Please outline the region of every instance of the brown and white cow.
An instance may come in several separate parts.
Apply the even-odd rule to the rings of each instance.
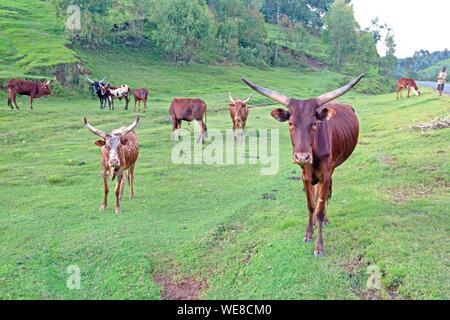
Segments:
[[[100,208],[100,212],[106,210],[108,205],[108,177],[111,176],[113,181],[118,178],[115,190],[116,201],[115,212],[119,214],[121,210],[120,203],[124,188],[124,175],[127,170],[127,177],[130,187],[130,198],[135,198],[134,185],[134,173],[135,165],[139,155],[139,144],[134,130],[140,121],[138,116],[134,123],[127,127],[122,127],[109,133],[104,132],[92,126],[85,117],[84,120],[84,126],[93,133],[103,138],[95,142],[97,146],[102,148],[101,153],[101,159],[104,187],[104,200]]]
[[[30,108],[33,109],[33,99],[42,97],[47,96],[52,94],[50,87],[51,80],[44,82],[25,80],[13,80],[9,80],[7,84],[8,96],[8,105],[13,110],[13,103],[18,110],[19,108],[16,102],[16,98],[17,94],[21,95],[25,95],[29,96],[30,104]]]
[[[117,87],[110,86],[109,84],[100,84],[100,91],[102,96],[106,97],[107,100],[109,104],[109,110],[114,110],[114,99],[118,98],[120,102],[124,97],[126,103],[125,108],[126,112],[128,110],[130,91],[131,93],[131,88],[127,85],[121,85]]]
[[[139,105],[139,114],[141,111],[141,100],[144,104],[144,111],[142,112],[146,113],[147,108],[148,90],[144,88],[140,88],[142,89],[136,89],[133,91],[134,101],[134,112],[136,112],[136,104],[138,101]]]
[[[406,78],[402,78],[398,80],[397,85],[397,101],[399,98],[399,93],[402,99],[403,97],[402,93],[403,89],[408,89],[407,99],[408,97],[409,99],[411,90],[413,91],[416,96],[420,96],[421,94],[419,89],[416,83],[413,79]]]
[[[268,89],[259,86],[247,80],[242,79],[245,83],[256,91],[287,107],[287,109],[274,109],[270,115],[282,123],[288,121],[293,152],[293,163],[301,166],[303,184],[307,199],[307,205],[309,212],[309,220],[304,239],[305,243],[311,241],[315,223],[318,233],[314,254],[318,257],[323,256],[323,245],[322,226],[327,223],[326,206],[332,190],[332,175],[335,169],[346,161],[353,152],[358,142],[359,130],[359,122],[354,110],[351,106],[330,101],[341,96],[349,91],[362,79],[363,75],[361,75],[346,86],[318,97],[306,100],[300,100],[288,97]]]
[[[230,116],[232,120],[233,124],[233,128],[235,136],[235,138],[238,143],[242,143],[244,128],[245,130],[246,122],[248,117],[249,111],[247,104],[251,99],[253,95],[251,95],[245,100],[234,100],[231,95],[231,93],[229,93],[230,104],[229,105]]]
[[[169,116],[172,123],[173,130],[172,137],[172,141],[176,139],[180,139],[181,122],[184,121],[190,122],[196,120],[199,126],[200,134],[197,140],[197,144],[201,141],[204,142],[207,137],[206,114],[207,107],[205,102],[200,99],[177,98],[173,100],[169,109]]]

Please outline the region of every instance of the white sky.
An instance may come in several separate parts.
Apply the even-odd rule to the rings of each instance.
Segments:
[[[362,28],[368,27],[372,19],[378,16],[380,23],[387,23],[393,30],[397,46],[396,51],[397,57],[402,58],[412,56],[416,50],[425,49],[432,51],[439,51],[446,48],[450,49],[450,0],[352,0],[356,19]],[[380,54],[384,54],[383,49],[379,47]]]

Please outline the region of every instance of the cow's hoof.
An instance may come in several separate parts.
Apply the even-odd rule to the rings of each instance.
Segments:
[[[307,233],[306,233],[303,240],[305,243],[311,242],[312,240],[312,235],[311,235]]]
[[[107,206],[106,205],[102,205],[99,210],[101,211],[99,212],[104,212],[107,208]]]
[[[324,256],[324,252],[323,251],[319,251],[315,250],[314,252],[314,256],[318,258],[322,258]]]
[[[330,223],[329,219],[328,218],[324,218],[323,225],[329,225]]]
[[[122,213],[121,212],[121,209],[118,207],[115,208],[115,213],[118,214]]]

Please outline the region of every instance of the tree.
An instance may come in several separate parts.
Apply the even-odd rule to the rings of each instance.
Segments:
[[[331,6],[329,11],[326,14],[324,19],[325,29],[323,36],[331,46],[331,54],[334,58],[335,62],[338,66],[342,66],[347,60],[354,50],[357,43],[357,31],[359,27],[355,19],[354,14],[353,7],[344,0],[336,0]]]
[[[394,77],[397,63],[397,59],[395,55],[395,51],[396,45],[394,35],[391,31],[389,32],[388,32],[385,38],[385,42],[386,50],[385,55],[381,60],[381,69],[380,71],[384,77]]]
[[[172,61],[188,63],[193,60],[201,61],[208,60],[208,56],[216,47],[214,36],[215,34],[215,25],[213,17],[209,12],[205,2],[201,0],[157,0],[153,2],[151,17],[154,29],[150,36],[162,54]]]

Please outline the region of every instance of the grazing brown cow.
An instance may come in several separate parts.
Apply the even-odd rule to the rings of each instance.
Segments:
[[[172,141],[176,139],[180,139],[181,122],[186,121],[190,122],[196,120],[199,126],[200,130],[200,134],[197,143],[201,141],[204,142],[207,137],[206,114],[207,107],[205,102],[200,99],[190,99],[182,98],[180,99],[174,99],[171,104],[169,111],[169,116],[172,122],[173,130],[172,137]]]
[[[231,103],[229,105],[230,116],[232,120],[233,124],[233,129],[235,134],[235,138],[238,143],[242,143],[243,136],[243,132],[245,128],[247,119],[248,118],[249,110],[246,104],[251,100],[252,96],[251,94],[246,100],[235,100],[231,97],[231,93],[229,93],[229,98]]]
[[[397,101],[399,98],[399,93],[402,99],[403,97],[402,92],[404,88],[408,89],[407,99],[408,97],[409,99],[411,90],[413,91],[415,95],[420,96],[421,94],[419,89],[416,84],[416,82],[412,79],[406,78],[402,78],[398,80],[397,85],[398,89],[397,90]]]
[[[243,79],[245,83],[256,91],[287,107],[287,109],[274,109],[270,115],[280,122],[288,121],[293,151],[293,162],[302,167],[302,178],[307,200],[307,205],[309,212],[309,220],[304,239],[306,243],[312,240],[314,224],[317,224],[318,234],[314,254],[318,257],[323,256],[323,247],[322,226],[328,222],[326,215],[326,205],[332,190],[332,175],[335,169],[350,157],[357,145],[359,133],[359,123],[354,110],[351,106],[337,103],[331,101],[341,96],[350,90],[362,79],[363,75],[341,88],[310,100],[297,100],[259,86]]]
[[[115,190],[116,201],[115,212],[119,214],[121,210],[120,203],[124,188],[124,172],[128,170],[127,176],[130,187],[130,197],[135,198],[134,187],[134,174],[135,164],[138,158],[139,152],[139,146],[136,135],[133,131],[139,123],[139,116],[131,126],[121,128],[113,131],[109,134],[102,131],[90,125],[85,116],[84,122],[85,127],[103,139],[95,142],[98,147],[102,147],[101,156],[102,169],[104,184],[104,201],[100,208],[100,212],[107,209],[107,199],[109,190],[108,185],[108,177],[111,176],[113,181],[117,177],[118,179]]]
[[[144,88],[140,89],[135,89],[133,92],[135,105],[134,106],[134,112],[136,112],[136,102],[140,103],[139,104],[139,114],[141,111],[141,101],[143,101],[144,105],[144,113],[146,113],[147,108],[148,90]]]
[[[38,98],[52,94],[50,87],[51,80],[46,82],[42,82],[26,80],[9,80],[7,84],[8,96],[8,105],[13,110],[13,103],[18,110],[19,108],[16,102],[16,98],[17,94],[22,95],[26,95],[30,97],[30,108],[33,109],[33,99]]]

